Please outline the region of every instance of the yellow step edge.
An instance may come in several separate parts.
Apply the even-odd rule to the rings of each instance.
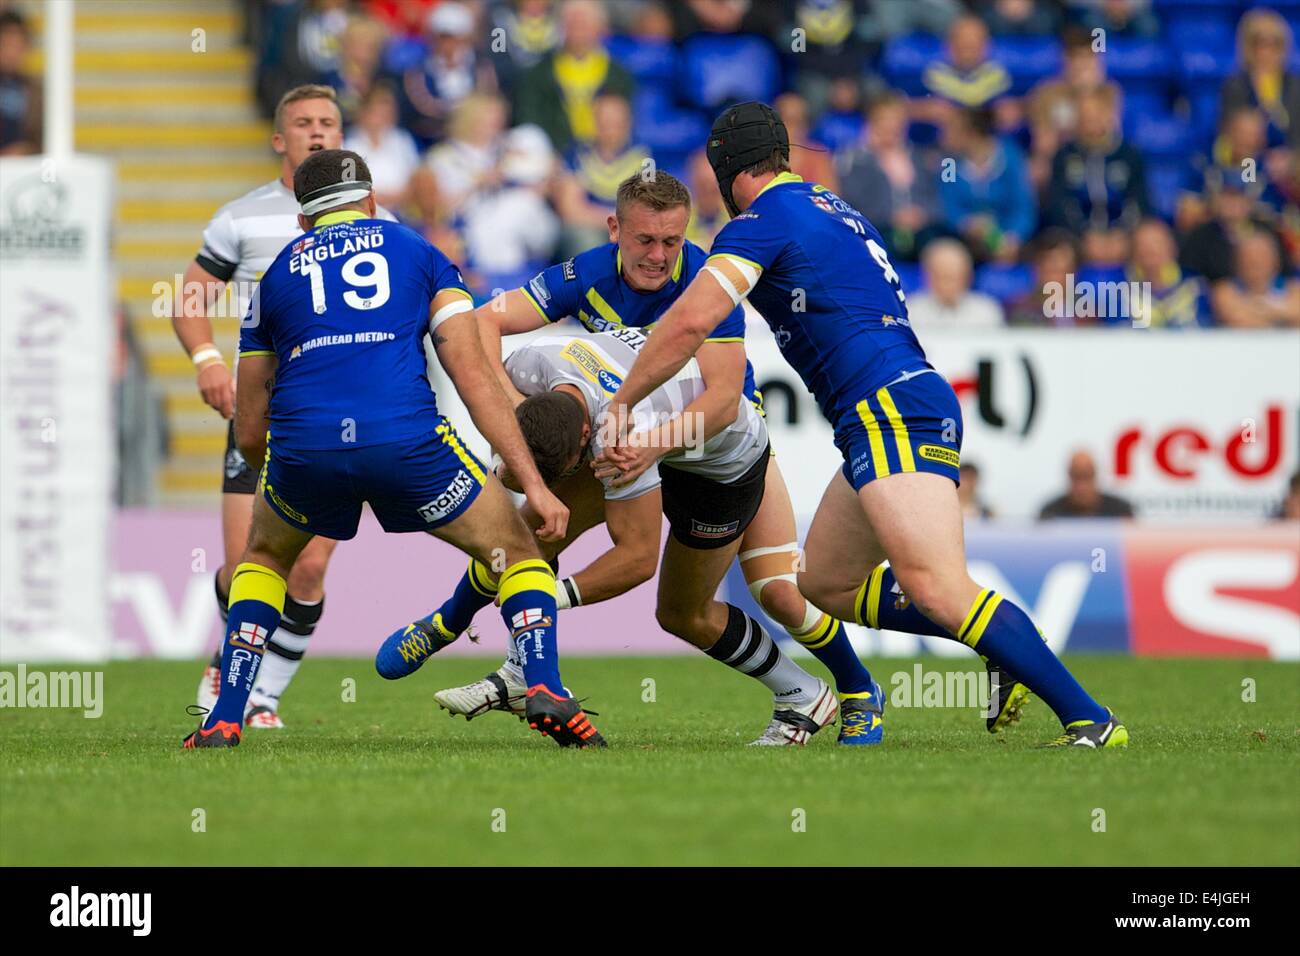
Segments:
[[[209,492],[215,497],[219,492],[222,480],[220,467],[213,467],[210,472],[184,469],[175,469],[166,465],[161,471],[159,483],[162,493]]]
[[[229,48],[198,53],[190,51],[188,35],[178,38],[178,50],[157,50],[145,48],[121,50],[77,50],[74,57],[74,68],[79,72],[127,72],[133,74],[168,71],[201,74],[220,72],[228,75],[232,71],[248,71],[252,64],[252,53],[243,48]],[[43,51],[33,52],[26,62],[31,71],[39,73],[44,69]]]
[[[204,125],[136,124],[102,124],[78,123],[75,132],[77,147],[106,149],[117,148],[198,147],[228,148],[267,145],[272,131],[270,124],[257,123]]]
[[[201,231],[221,204],[210,200],[170,200],[161,199],[152,201],[138,200],[123,200],[118,203],[116,214],[119,222],[145,223],[152,222],[183,222],[192,221],[198,224],[195,237],[196,247],[201,238]]]
[[[224,453],[226,436],[224,431],[219,432],[215,431],[211,434],[173,434],[171,438],[170,447],[173,454],[190,455],[211,455],[215,461]]]
[[[233,32],[241,28],[241,18],[234,11],[181,11],[139,12],[124,8],[114,14],[91,13],[78,11],[75,16],[74,24],[77,32],[151,32],[167,30],[182,30],[188,35],[192,29],[201,28],[210,31],[222,31]],[[27,20],[35,36],[41,35],[44,28],[44,13],[36,13]]]
[[[226,163],[176,163],[133,161],[121,161],[117,164],[118,180],[125,182],[154,182],[164,179],[169,182],[206,182],[214,180],[249,181],[251,188],[276,178],[280,168],[278,161],[267,158],[267,160],[236,160]],[[231,200],[243,193],[232,193]],[[269,143],[270,132],[268,127],[267,138]]]
[[[255,106],[250,84],[225,84],[205,83],[168,85],[157,84],[142,86],[116,84],[100,87],[83,87],[75,91],[74,102],[77,107],[127,107],[146,108],[159,105],[227,106],[238,105]]]

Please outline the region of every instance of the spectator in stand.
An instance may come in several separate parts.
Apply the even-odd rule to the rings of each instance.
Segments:
[[[1274,183],[1269,158],[1265,153],[1267,138],[1267,120],[1262,111],[1254,107],[1244,106],[1232,110],[1221,118],[1220,135],[1213,148],[1213,156],[1207,163],[1204,170],[1205,192],[1212,193],[1221,188],[1225,180],[1236,179],[1241,181],[1244,193],[1254,204],[1253,212],[1266,218],[1273,214],[1281,214],[1284,198]]]
[[[1040,521],[1062,518],[1132,518],[1134,513],[1131,504],[1122,498],[1101,491],[1098,484],[1096,462],[1087,451],[1076,451],[1070,458],[1067,472],[1069,484],[1066,492],[1044,505],[1040,513]]]
[[[370,15],[384,24],[388,33],[396,38],[419,38],[425,30],[430,15],[441,0],[366,0],[366,6]]]
[[[749,0],[680,0],[671,4],[670,10],[673,17],[675,38],[680,41],[697,32],[726,33],[750,33],[768,37],[780,35],[783,24],[782,4],[767,2],[754,3]]]
[[[980,472],[976,464],[966,461],[959,466],[959,483],[957,493],[963,516],[967,520],[975,520],[982,521],[994,518],[994,512],[980,499],[978,491]]]
[[[691,155],[688,161],[689,188],[692,196],[691,215],[687,228],[687,238],[708,252],[711,247],[713,239],[730,218],[723,203],[712,168],[708,161],[706,151],[701,149]]]
[[[1092,0],[1082,15],[1081,21],[1089,32],[1099,29],[1104,30],[1107,37],[1114,37],[1138,39],[1155,39],[1160,33],[1160,23],[1150,9],[1150,0]]]
[[[1185,274],[1177,262],[1177,247],[1172,230],[1161,219],[1149,218],[1142,221],[1134,232],[1132,240],[1132,253],[1126,274],[1127,281],[1149,283],[1151,309],[1149,314],[1136,309],[1132,318],[1136,325],[1154,328],[1184,328],[1213,325],[1201,277]]]
[[[1036,188],[1044,191],[1050,179],[1053,159],[1063,144],[1075,136],[1078,118],[1077,104],[1080,95],[1100,89],[1109,89],[1115,102],[1119,102],[1121,93],[1119,85],[1106,79],[1104,60],[1093,48],[1094,41],[1088,32],[1077,26],[1067,27],[1063,37],[1063,65],[1060,75],[1041,82],[1030,91],[1026,112],[1031,134],[1031,171]]]
[[[815,125],[809,134],[813,141],[828,148],[837,155],[856,148],[867,128],[862,106],[862,86],[855,77],[840,77],[831,81],[828,94],[827,107],[819,116]]]
[[[1180,253],[1180,261],[1185,271],[1202,276],[1212,291],[1219,282],[1232,278],[1237,246],[1241,239],[1252,232],[1265,231],[1275,239],[1280,263],[1286,261],[1286,251],[1267,219],[1261,215],[1240,178],[1229,177],[1221,181],[1209,197],[1210,219],[1192,230],[1183,237]]]
[[[997,108],[1000,126],[1012,126],[1016,120],[1014,106],[1005,96],[1012,86],[1012,78],[1004,66],[990,58],[988,29],[980,18],[973,15],[963,15],[953,22],[947,33],[945,58],[932,62],[925,71],[921,80],[930,96],[912,101],[912,119],[943,126],[956,109]]]
[[[514,128],[505,135],[499,167],[499,187],[476,190],[465,202],[461,214],[465,261],[468,269],[467,282],[487,296],[500,289],[517,287],[551,263],[560,225],[545,196],[555,162],[549,139],[539,126],[528,125]]]
[[[1282,275],[1276,239],[1271,234],[1255,231],[1246,234],[1236,246],[1236,272],[1233,279],[1218,282],[1211,288],[1211,299],[1216,319],[1223,326],[1237,328],[1300,327],[1300,279]]]
[[[1061,25],[1061,11],[1056,5],[1028,0],[981,0],[978,11],[993,36],[1054,36],[1059,32]]]
[[[1054,157],[1046,204],[1048,224],[1061,226],[1082,237],[1085,262],[1121,264],[1128,256],[1128,233],[1149,210],[1143,161],[1139,151],[1122,139],[1118,128],[1116,102],[1106,88],[1083,92],[1078,98],[1078,126],[1075,140],[1062,147]]]
[[[858,32],[868,44],[882,44],[893,38],[913,33],[945,34],[956,19],[965,12],[960,0],[908,0],[904,2],[880,2],[873,0],[866,15],[859,20]]]
[[[1287,22],[1273,10],[1257,8],[1246,12],[1237,27],[1238,55],[1242,68],[1224,82],[1220,95],[1220,116],[1226,116],[1242,106],[1259,107],[1268,118],[1268,146],[1273,147],[1285,145],[1294,150],[1300,150],[1300,75],[1286,69],[1294,38]]]
[[[336,69],[327,82],[337,91],[339,105],[345,124],[354,123],[365,99],[373,89],[380,70],[386,35],[383,24],[376,19],[352,18],[340,39],[340,52]]]
[[[594,136],[590,145],[575,144],[566,157],[567,171],[560,177],[556,190],[556,205],[564,226],[561,256],[568,257],[608,241],[607,217],[614,214],[619,183],[632,176],[649,170],[650,154],[644,147],[631,141],[631,109],[625,97],[612,93],[601,93],[593,100]]]
[[[943,238],[932,241],[922,251],[921,260],[925,284],[924,291],[907,296],[907,311],[912,326],[920,335],[935,329],[977,329],[1000,328],[1005,324],[1002,309],[998,302],[990,296],[972,290],[973,270],[971,257],[965,246],[956,240]]]
[[[466,201],[477,190],[496,187],[500,180],[498,168],[508,109],[503,99],[495,95],[478,93],[467,96],[455,107],[448,125],[449,137],[428,152],[422,165],[411,179],[412,194],[424,221],[434,229],[433,234],[447,241],[445,230],[455,223]]]
[[[590,0],[565,0],[561,8],[563,42],[559,48],[547,54],[533,67],[521,75],[514,96],[515,122],[538,124],[548,134],[556,151],[563,154],[576,144],[589,144],[597,134],[593,100],[599,92],[616,93],[629,101],[634,87],[630,74],[610,57],[604,46],[608,31],[607,13],[603,5]]]
[[[1017,258],[1023,243],[1033,233],[1037,217],[1036,204],[1023,155],[1014,143],[995,136],[991,111],[986,108],[962,110],[953,113],[944,130],[944,145],[956,159],[955,168],[942,171],[939,194],[945,220],[964,238],[976,261],[1014,262]]]
[[[409,132],[397,126],[398,106],[396,96],[389,85],[381,83],[373,86],[364,100],[356,121],[344,141],[343,148],[360,154],[370,169],[377,202],[395,212],[403,207],[410,195],[410,180],[420,164],[420,157],[414,139]]]
[[[856,91],[857,81],[863,72],[863,64],[869,62],[876,51],[859,36],[856,25],[867,14],[868,0],[797,0],[794,5],[792,22],[778,37],[794,37],[794,30],[802,30],[803,49],[798,55],[798,67],[793,87],[805,100],[812,115],[821,116],[832,103],[832,90],[838,84],[848,83],[849,91]]]
[[[427,30],[428,53],[421,62],[403,71],[397,83],[401,108],[401,125],[413,134],[422,149],[441,139],[445,133],[447,120],[455,106],[472,93],[495,93],[497,89],[496,75],[490,57],[479,57],[474,48],[475,19],[473,11],[464,3],[445,0],[429,14]]]
[[[512,0],[494,7],[494,27],[502,29],[506,55],[497,57],[499,75],[503,88],[513,95],[517,87],[520,75],[532,68],[559,45],[561,37],[561,27],[554,0]]]
[[[1276,520],[1300,520],[1300,471],[1297,471],[1291,478],[1288,484],[1288,489],[1278,510],[1274,516]]]
[[[912,262],[939,217],[939,178],[936,171],[925,169],[907,138],[908,123],[907,100],[896,94],[886,94],[873,102],[867,112],[868,124],[860,146],[842,157],[839,164],[840,196],[865,216],[884,234],[891,254]]]
[[[823,185],[832,191],[838,191],[839,184],[830,153],[826,150],[813,144],[810,132],[807,102],[798,93],[788,92],[778,96],[773,105],[786,127],[791,145],[790,156],[791,171],[805,181]]]
[[[25,62],[30,50],[30,33],[26,20],[17,12],[7,10],[0,14],[0,155],[19,155],[39,153],[42,147],[42,130],[43,110],[40,80],[25,73]]]
[[[1012,298],[1007,304],[1007,322],[1013,326],[1067,326],[1096,324],[1087,316],[1067,315],[1061,301],[1061,295],[1069,284],[1069,277],[1078,270],[1078,251],[1073,236],[1067,231],[1057,228],[1048,228],[1039,234],[1030,244],[1027,251],[1034,273],[1034,284],[1029,291]]]
[[[348,25],[347,0],[273,0],[266,10],[256,80],[258,96],[268,116],[284,92],[297,86],[312,84],[329,85],[337,71],[342,35]]]

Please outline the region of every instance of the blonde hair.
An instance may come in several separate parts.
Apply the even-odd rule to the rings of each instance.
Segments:
[[[1253,41],[1262,34],[1273,33],[1279,34],[1283,40],[1282,60],[1285,64],[1292,48],[1293,38],[1290,27],[1286,20],[1272,10],[1264,8],[1257,8],[1245,13],[1238,26],[1237,39],[1238,52],[1242,63],[1249,69],[1251,64],[1251,56],[1250,51]]]
[[[618,186],[616,202],[616,214],[621,222],[628,206],[634,203],[642,204],[657,212],[680,206],[685,207],[689,214],[691,206],[691,198],[688,189],[680,180],[668,173],[656,168],[651,175],[644,177],[640,173],[630,176]]]
[[[287,106],[292,103],[305,100],[320,99],[326,99],[338,106],[336,91],[331,86],[308,84],[289,89],[280,99],[275,109],[274,116],[274,127],[276,132],[283,132],[284,113]]]

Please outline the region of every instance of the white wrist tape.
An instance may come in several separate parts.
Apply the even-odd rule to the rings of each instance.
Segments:
[[[581,605],[581,596],[575,581],[572,577],[557,580],[556,595],[557,610],[569,609]]]
[[[201,367],[204,363],[214,359],[218,361],[224,362],[222,354],[215,346],[206,346],[198,349],[191,356],[192,361],[196,368]]]
[[[429,324],[429,329],[431,333],[442,323],[455,315],[473,311],[473,303],[466,299],[459,299],[436,311]]]

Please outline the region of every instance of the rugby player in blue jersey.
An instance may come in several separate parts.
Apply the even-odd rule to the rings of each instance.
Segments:
[[[560,681],[556,645],[555,577],[503,486],[460,441],[450,423],[440,416],[425,372],[424,338],[430,334],[441,361],[477,426],[507,462],[538,518],[538,538],[564,538],[569,510],[546,488],[520,431],[508,400],[483,350],[470,296],[456,267],[416,232],[377,218],[369,171],[360,155],[343,149],[314,152],[293,174],[304,234],[284,248],[263,277],[241,329],[235,432],[240,451],[261,474],[248,544],[232,579],[222,656],[220,695],[200,728],[184,739],[185,748],[234,747],[240,740],[245,709],[266,645],[281,620],[289,568],[315,535],[346,541],[355,535],[364,502],[387,532],[428,532],[483,561],[504,550],[495,601],[524,661],[529,723],[564,747],[605,743]]]
[[[700,512],[678,522],[682,536],[668,545],[676,559],[691,558],[690,571],[660,579],[659,621],[666,629],[734,667],[749,667],[747,649],[770,654],[766,646],[747,647],[747,634],[757,633],[739,610],[717,602],[714,614],[704,612],[734,555],[738,557],[750,590],[762,607],[832,672],[841,701],[839,742],[853,746],[880,742],[881,693],[853,649],[842,623],[802,598],[795,580],[800,559],[791,500],[774,456],[768,456],[760,502],[747,527],[734,526],[734,515],[707,514],[705,486],[675,491],[678,468],[665,470],[665,509],[681,499],[694,499]],[[650,329],[693,280],[708,255],[685,237],[692,201],[684,183],[656,169],[627,178],[618,188],[616,212],[608,218],[610,242],[542,271],[524,287],[506,292],[477,311],[487,353],[498,355],[500,335],[530,332],[571,316],[593,333],[632,327]],[[686,413],[704,415],[706,435],[731,424],[742,396],[761,413],[761,400],[744,349],[745,318],[738,305],[719,321],[695,356],[707,388]],[[418,667],[425,657],[466,629],[475,612],[487,603],[482,581],[466,574],[449,600],[422,621],[433,637],[428,641],[410,640],[399,630],[380,653],[388,676],[403,676]],[[476,683],[438,692],[440,705],[470,718],[488,709],[508,710],[522,701],[522,685],[508,664]],[[804,743],[830,710],[813,720],[796,705],[778,698],[765,743],[785,745]],[[652,572],[658,555],[659,519],[655,511],[653,528],[646,532],[620,515],[609,523],[620,555],[636,542],[654,550],[636,563]],[[560,581],[561,606],[605,599],[603,576],[589,568]],[[645,441],[638,448],[639,462],[615,483],[625,486],[677,449],[666,443]],[[568,483],[560,496],[572,509],[590,513],[575,496],[585,492]],[[810,705],[821,697],[804,674],[803,689]],[[518,403],[525,398],[499,368],[506,389]],[[622,590],[642,583],[629,569]],[[683,560],[664,560],[673,572],[689,567]],[[736,500],[735,489],[722,488],[723,498]],[[628,505],[619,501],[606,507],[618,512]],[[610,468],[596,476],[611,477],[620,469]],[[604,521],[605,513],[598,508],[592,521]],[[722,548],[738,538],[738,550]]]
[[[617,462],[626,439],[628,410],[673,375],[699,350],[717,325],[745,298],[766,318],[785,356],[835,429],[835,442],[844,460],[822,497],[805,545],[806,565],[797,578],[802,594],[827,613],[873,626],[956,638],[1046,701],[1064,725],[1051,746],[1126,747],[1129,733],[1113,714],[1090,696],[1051,651],[1026,613],[1001,595],[974,582],[967,572],[961,514],[956,493],[962,430],[960,406],[949,384],[930,366],[908,320],[903,294],[879,232],[859,213],[821,185],[806,183],[789,171],[789,132],[771,107],[753,102],[730,107],[715,121],[706,149],[732,220],[723,227],[700,274],[663,315],[610,406],[608,453]],[[992,726],[1018,705],[1006,699]]]

